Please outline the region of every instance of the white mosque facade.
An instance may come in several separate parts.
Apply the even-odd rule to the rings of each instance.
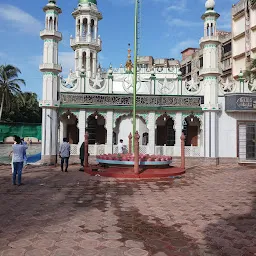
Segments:
[[[200,45],[203,50],[203,65],[198,76],[193,78],[189,81],[182,81],[179,62],[174,60],[171,65],[147,67],[143,65],[137,68],[138,72],[137,87],[137,111],[136,126],[140,136],[140,153],[180,156],[180,137],[183,131],[186,136],[185,145],[185,153],[187,157],[194,157],[216,161],[228,159],[232,161],[235,159],[241,162],[252,161],[256,159],[256,143],[254,139],[256,135],[256,98],[251,89],[253,85],[245,82],[242,78],[222,84],[219,78],[221,73],[218,48],[220,42],[217,33],[217,21],[219,14],[214,10],[215,4],[214,0],[208,0],[205,5],[206,10],[202,17],[202,28],[204,35],[200,40]],[[102,47],[102,40],[98,34],[99,21],[102,20],[102,15],[98,9],[97,0],[79,0],[79,4],[72,14],[75,20],[75,36],[69,40],[74,53],[75,70],[71,71],[67,78],[61,77],[62,68],[58,61],[58,43],[62,40],[62,35],[58,30],[59,15],[61,11],[55,0],[50,0],[44,8],[46,14],[45,23],[45,29],[39,33],[44,42],[43,64],[39,66],[43,74],[43,100],[39,103],[43,110],[42,129],[42,162],[54,164],[58,150],[58,144],[66,136],[71,146],[71,155],[78,155],[80,146],[84,139],[85,130],[89,132],[89,151],[92,156],[105,153],[117,153],[117,144],[120,139],[124,139],[124,144],[128,146],[128,136],[132,130],[132,112],[133,72],[134,68],[131,59],[131,52],[129,48],[126,64],[118,68],[110,67],[106,70],[98,66],[98,55]]]

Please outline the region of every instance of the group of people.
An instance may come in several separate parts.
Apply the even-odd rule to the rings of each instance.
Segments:
[[[23,138],[21,138],[18,136],[14,136],[14,143],[12,146],[12,150],[9,155],[11,157],[12,154],[12,181],[13,185],[17,185],[16,184],[19,186],[22,185],[22,181],[21,183],[22,177],[22,171],[24,166],[26,166],[27,162],[27,158],[26,151],[28,147],[27,143],[25,142]],[[16,183],[17,177],[18,174],[18,183]]]

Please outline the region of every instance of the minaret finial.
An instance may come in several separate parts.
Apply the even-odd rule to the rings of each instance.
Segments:
[[[130,42],[128,45],[128,57],[127,55],[128,58],[126,62],[126,66],[125,64],[127,70],[130,71],[132,70],[133,66],[133,64],[131,60],[131,55]]]
[[[214,10],[215,5],[215,1],[213,0],[207,0],[205,4],[205,8],[208,10]]]

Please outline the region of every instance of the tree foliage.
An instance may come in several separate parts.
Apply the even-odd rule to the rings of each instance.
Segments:
[[[18,68],[12,65],[1,65],[0,68],[0,99],[1,97],[0,106],[0,120],[1,120],[4,107],[7,111],[10,110],[12,96],[16,96],[21,97],[22,92],[20,87],[21,85],[25,85],[25,81],[24,80],[19,78],[19,75],[21,72]]]
[[[39,108],[39,103],[37,99],[37,94],[32,92],[23,92],[19,95],[11,95],[10,98],[11,98],[10,105],[10,111],[6,108],[4,108],[2,119],[2,121],[12,122],[31,123],[41,123],[42,117],[42,111],[40,107]]]
[[[256,59],[253,59],[252,58],[251,63],[248,70],[246,70],[245,75],[246,79],[251,82],[253,82],[256,78]]]

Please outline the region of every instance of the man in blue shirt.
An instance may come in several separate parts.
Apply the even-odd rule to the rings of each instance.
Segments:
[[[67,138],[63,138],[63,142],[60,146],[59,151],[59,155],[61,159],[61,170],[63,173],[64,161],[65,163],[65,172],[67,172],[69,159],[70,155],[70,145],[67,141]]]

